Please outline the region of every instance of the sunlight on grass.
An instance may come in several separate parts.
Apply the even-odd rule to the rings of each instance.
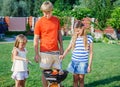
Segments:
[[[94,56],[93,61],[92,72],[86,75],[85,80],[85,87],[119,87],[120,85],[120,68],[119,70],[120,62],[119,64],[120,58],[120,45],[112,44],[98,43],[94,43]],[[11,73],[12,75],[11,68],[12,64],[11,59],[11,52],[13,45],[13,43],[8,43],[10,44],[0,44],[0,58],[1,56],[0,64],[1,68],[0,69],[0,86],[3,87],[12,87],[14,84],[14,80],[11,79]],[[39,68],[39,64],[34,62],[34,55],[33,42],[28,42],[27,46],[28,52],[28,53],[27,57],[32,61],[33,65],[34,66],[29,65],[30,75],[29,73],[29,78],[28,78],[26,83],[26,87],[42,87],[41,76],[41,69]],[[69,73],[67,77],[63,82],[63,85],[66,87],[72,87],[73,81],[73,79],[72,74]],[[69,53],[63,61],[63,69],[66,69],[71,57],[71,53]],[[64,49],[68,46],[69,42],[69,40],[64,40]]]

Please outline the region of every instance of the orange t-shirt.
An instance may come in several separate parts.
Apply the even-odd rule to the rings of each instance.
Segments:
[[[60,23],[58,18],[53,16],[49,19],[45,18],[47,17],[42,17],[36,22],[34,32],[35,35],[39,35],[40,37],[40,51],[43,52],[58,51],[59,50],[58,45],[58,32],[60,28]]]

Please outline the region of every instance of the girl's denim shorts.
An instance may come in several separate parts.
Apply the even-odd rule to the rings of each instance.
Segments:
[[[88,63],[89,62],[85,62],[75,61],[71,61],[68,66],[68,69],[67,67],[68,72],[75,74],[86,74],[87,73]]]

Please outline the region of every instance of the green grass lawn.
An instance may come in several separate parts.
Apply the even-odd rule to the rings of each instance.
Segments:
[[[85,80],[85,87],[120,87],[120,45],[112,44],[98,43],[94,43],[94,56],[93,61],[92,72],[86,75]],[[11,68],[12,64],[11,59],[11,52],[13,45],[13,43],[7,43],[5,44],[0,44],[0,87],[13,87],[14,83],[14,80],[11,79],[11,73],[12,75]],[[28,80],[27,78],[26,87],[42,87],[41,82],[41,77],[40,79],[41,73],[41,69],[39,68],[39,64],[35,63],[34,60],[34,55],[33,42],[28,42],[27,44],[28,54],[28,58],[33,62],[33,66],[29,65],[30,74]],[[63,82],[63,85],[66,87],[72,87],[72,82],[73,82],[72,78],[72,74],[69,73],[67,77]],[[69,53],[63,61],[63,69],[66,69],[68,64],[70,61],[71,53]],[[68,45],[69,44],[69,40],[64,40],[64,47],[65,49]]]

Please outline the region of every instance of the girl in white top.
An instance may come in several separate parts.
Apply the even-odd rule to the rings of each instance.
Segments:
[[[25,47],[27,42],[27,38],[22,34],[21,34],[17,36],[15,42],[12,52],[12,56],[13,64],[11,70],[12,72],[13,70],[13,73],[11,77],[15,80],[15,87],[25,87],[25,81],[27,77],[28,79],[28,68],[27,70],[28,59],[26,57],[27,51]]]

